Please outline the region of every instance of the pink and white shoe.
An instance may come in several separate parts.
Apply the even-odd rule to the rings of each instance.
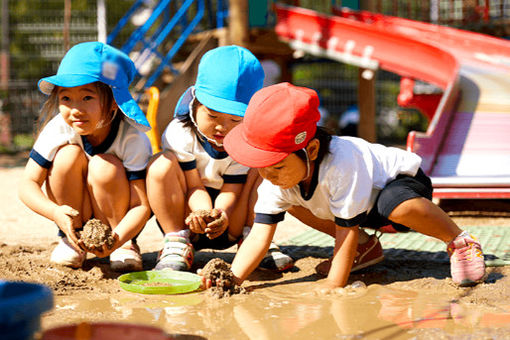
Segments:
[[[452,278],[455,283],[462,287],[474,286],[476,284],[484,281],[486,277],[484,257],[479,241],[473,236],[466,232],[463,232],[447,245],[447,251],[450,257]]]
[[[113,251],[110,255],[110,268],[115,271],[120,272],[128,272],[141,271],[143,268],[142,258],[138,244],[127,241],[124,245],[117,249]]]

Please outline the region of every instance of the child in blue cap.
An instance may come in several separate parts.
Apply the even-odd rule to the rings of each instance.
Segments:
[[[132,239],[140,232],[150,216],[150,209],[146,195],[145,180],[146,166],[152,153],[149,141],[144,132],[151,128],[144,114],[131,96],[128,87],[136,72],[135,66],[126,54],[102,42],[86,42],[73,46],[63,58],[56,75],[40,79],[38,84],[40,91],[49,96],[42,109],[40,120],[43,126],[30,154],[19,190],[20,199],[35,212],[55,222],[59,228],[61,239],[51,255],[51,262],[76,268],[82,267],[87,251],[101,257],[110,256],[110,264],[113,270],[122,271],[142,270],[142,262],[139,248]],[[88,249],[77,236],[77,230],[91,218],[96,218],[113,228],[114,246]],[[41,188],[45,182],[45,193]]]
[[[162,141],[164,151],[155,157],[147,171],[147,190],[149,202],[164,235],[164,245],[159,255],[156,269],[190,270],[193,262],[194,251],[206,248],[225,249],[237,243],[243,235],[248,233],[253,220],[253,207],[260,178],[256,172],[234,161],[224,150],[223,141],[228,132],[242,121],[248,103],[253,94],[263,86],[264,72],[257,58],[247,49],[236,46],[222,46],[207,52],[200,61],[196,83],[185,91],[176,106],[174,118],[163,133]],[[293,259],[280,252],[274,242],[262,265],[269,269],[285,270],[293,265]],[[198,211],[210,212],[220,221],[212,222],[195,213]]]

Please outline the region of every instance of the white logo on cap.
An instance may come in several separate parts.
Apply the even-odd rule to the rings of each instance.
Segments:
[[[111,80],[115,80],[117,75],[118,69],[118,65],[112,62],[106,61],[102,64],[102,76],[106,78]]]
[[[295,144],[300,144],[306,139],[306,135],[307,135],[306,131],[302,131],[304,132],[301,132],[295,136]]]

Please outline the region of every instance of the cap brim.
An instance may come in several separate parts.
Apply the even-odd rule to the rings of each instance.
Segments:
[[[146,132],[150,130],[151,126],[147,120],[145,115],[131,95],[128,89],[113,87],[112,88],[113,95],[117,104],[119,108],[124,114],[128,119],[129,123],[142,132]]]
[[[80,86],[92,83],[98,81],[99,79],[95,77],[89,75],[75,74],[66,74],[62,75],[56,75],[39,79],[38,86],[41,92],[47,95],[50,95],[54,87],[54,86],[69,87],[73,87]]]
[[[174,117],[188,115],[189,113],[189,105],[193,99],[193,86],[190,86],[181,96],[178,101],[175,108],[174,113]]]
[[[253,168],[262,168],[274,165],[282,160],[290,154],[286,152],[279,152],[263,150],[250,145],[246,140],[243,134],[242,123],[232,129],[226,136],[223,145],[229,156],[242,165]]]
[[[208,108],[218,112],[239,116],[243,117],[247,108],[247,104],[240,102],[213,96],[203,91],[196,87],[195,91],[195,95],[200,102]]]

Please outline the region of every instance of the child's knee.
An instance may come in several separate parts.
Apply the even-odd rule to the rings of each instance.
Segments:
[[[72,144],[68,144],[59,148],[54,158],[53,163],[53,167],[67,167],[75,169],[84,166],[88,163],[86,156],[83,151],[79,145]]]
[[[106,183],[119,178],[119,176],[125,176],[125,170],[123,166],[122,162],[119,158],[114,155],[110,154],[103,154],[99,155],[96,155],[91,158],[88,165],[88,176],[89,182],[91,181],[99,183]]]
[[[407,221],[412,218],[415,218],[419,216],[427,216],[428,206],[431,202],[424,198],[420,197],[416,197],[405,201],[396,206],[391,212],[388,217],[392,221],[397,222],[401,224],[406,224],[402,222]]]
[[[153,180],[162,180],[170,174],[173,176],[182,172],[177,158],[171,151],[166,151],[156,156],[151,161],[148,166],[148,172],[147,177]]]

